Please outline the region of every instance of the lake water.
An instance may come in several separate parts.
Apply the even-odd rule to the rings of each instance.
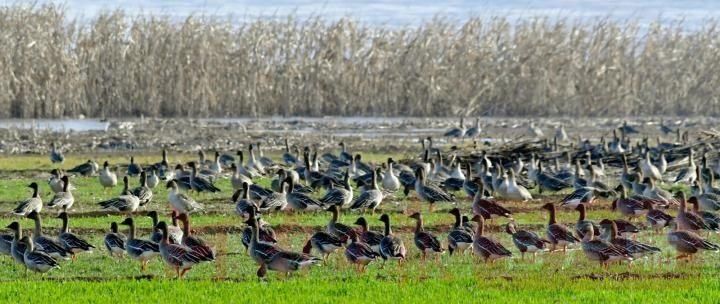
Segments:
[[[71,16],[82,17],[91,17],[101,11],[120,8],[133,14],[146,13],[171,15],[181,17],[198,13],[217,15],[231,15],[240,20],[247,19],[282,17],[291,14],[301,17],[315,16],[319,15],[330,19],[349,16],[366,23],[400,25],[413,25],[440,15],[453,20],[461,20],[471,15],[478,16],[507,16],[514,18],[533,16],[574,17],[589,19],[611,16],[615,19],[635,19],[645,23],[660,19],[664,22],[674,22],[682,20],[689,27],[697,26],[705,18],[720,17],[720,1],[709,0],[636,0],[630,1],[608,0],[575,1],[569,0],[454,0],[448,1],[412,0],[358,0],[354,1],[332,0],[311,1],[307,0],[254,0],[234,1],[200,0],[181,1],[171,0],[40,0],[39,3],[52,2],[66,5]],[[16,0],[0,0],[5,3],[16,3]]]

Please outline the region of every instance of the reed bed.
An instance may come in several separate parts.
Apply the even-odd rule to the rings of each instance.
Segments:
[[[467,116],[473,115],[522,116],[705,115],[720,115],[720,38],[717,20],[708,20],[690,31],[680,23],[641,25],[633,21],[615,21],[611,18],[585,21],[568,18],[540,18],[513,20],[506,18],[469,18],[459,23],[437,18],[416,26],[397,27],[361,23],[350,19],[328,20],[318,17],[300,19],[294,16],[241,22],[231,17],[198,15],[183,19],[154,15],[128,15],[122,11],[105,12],[82,22],[68,17],[62,7],[46,5],[0,7],[0,118],[21,118],[158,116],[167,117],[224,117],[280,115]]]

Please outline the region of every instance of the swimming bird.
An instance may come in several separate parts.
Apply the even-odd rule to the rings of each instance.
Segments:
[[[31,197],[20,202],[17,207],[13,210],[13,214],[21,216],[25,216],[31,212],[34,211],[39,213],[42,209],[42,200],[40,196],[39,197],[38,184],[35,182],[33,182],[28,185],[29,188],[33,189],[33,193]]]

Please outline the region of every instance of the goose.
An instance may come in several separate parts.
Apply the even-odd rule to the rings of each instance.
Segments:
[[[281,249],[273,243],[268,243],[260,240],[259,228],[258,222],[255,216],[255,211],[251,209],[251,213],[246,223],[251,229],[252,232],[250,241],[248,245],[248,253],[251,258],[259,265],[264,265],[269,262],[270,258],[280,252]]]
[[[616,246],[623,248],[633,256],[633,258],[638,258],[649,254],[660,253],[661,251],[659,248],[629,239],[618,237],[618,229],[615,222],[604,218],[600,223],[600,225],[604,230],[601,236],[602,239]]]
[[[130,159],[130,163],[127,168],[127,175],[132,176],[130,177],[138,176],[142,170],[141,166],[140,166],[137,164],[136,164],[133,156],[131,156]]]
[[[382,191],[378,187],[377,180],[377,176],[379,169],[378,167],[377,171],[372,171],[372,177],[371,188],[364,190],[350,205],[350,209],[353,210],[361,209],[364,210],[370,209],[372,214],[374,214],[375,210],[382,202],[384,195]]]
[[[384,234],[369,230],[367,220],[363,217],[359,217],[354,224],[360,226],[360,231],[356,234],[359,234],[359,240],[364,243],[371,247],[374,252],[380,254],[380,244],[384,236]]]
[[[477,223],[477,229],[474,235],[473,244],[473,253],[478,256],[483,258],[486,263],[490,262],[493,263],[499,259],[512,256],[512,253],[508,250],[500,243],[492,238],[488,237],[484,235],[484,218],[479,215],[475,215],[471,220]]]
[[[567,227],[561,224],[557,223],[556,218],[556,211],[555,206],[551,203],[547,203],[541,207],[549,212],[549,221],[546,232],[547,234],[547,238],[552,246],[551,251],[555,251],[558,246],[562,247],[563,252],[566,252],[568,245],[574,244],[581,241],[577,239]]]
[[[593,230],[597,237],[600,233],[600,227],[595,224],[595,223],[591,221],[586,219],[586,208],[585,204],[579,204],[575,209],[579,215],[578,221],[576,222],[575,231],[580,240],[584,237],[583,230],[586,225],[592,225],[594,229]]]
[[[392,233],[390,222],[390,217],[386,214],[381,214],[380,221],[384,223],[384,236],[380,243],[380,255],[383,259],[383,264],[388,260],[396,260],[400,263],[405,260],[407,252],[404,245],[403,241]]]
[[[302,253],[310,255],[313,248],[320,253],[324,262],[326,262],[329,255],[336,251],[344,246],[346,242],[343,241],[334,235],[324,231],[318,231],[311,236],[305,244],[303,248]],[[353,238],[357,239],[357,235],[353,234]]]
[[[453,227],[448,234],[448,249],[450,256],[456,251],[460,254],[464,253],[466,249],[471,247],[473,242],[473,237],[474,231],[463,226],[463,224],[459,208],[454,208],[449,211],[450,214],[454,215],[455,221]]]
[[[214,160],[210,165],[208,168],[211,174],[216,176],[222,174],[223,168],[222,164],[220,162],[220,153],[217,151],[215,151],[214,156]]]
[[[654,208],[652,201],[645,201],[644,204],[645,209],[647,209],[646,217],[646,221],[650,227],[652,227],[657,234],[663,228],[669,226],[674,221],[674,217],[673,217],[662,211]]]
[[[455,197],[436,186],[428,183],[426,183],[426,179],[425,172],[423,168],[418,168],[416,171],[415,189],[418,195],[421,199],[430,203],[430,209],[433,209],[434,203],[439,202],[455,202]]]
[[[245,183],[243,185],[243,189],[236,191],[236,194],[242,193],[242,196],[237,199],[234,194],[232,201],[235,201],[235,212],[239,215],[245,219],[249,218],[250,212],[251,209],[257,211],[258,207],[250,198],[249,184]]]
[[[698,169],[695,163],[694,158],[694,150],[690,148],[688,166],[679,171],[674,181],[675,184],[680,183],[692,184],[698,177],[697,173]]]
[[[79,175],[86,176],[91,176],[95,175],[98,170],[98,166],[97,163],[92,160],[86,160],[88,161],[75,167],[71,169],[67,170],[67,172],[81,174]]]
[[[289,144],[287,139],[288,138],[284,139],[285,147],[285,151],[282,156],[283,161],[286,165],[291,166],[297,165],[298,164],[298,160],[297,153],[298,152],[297,147],[294,147],[296,154],[291,154]]]
[[[110,232],[107,233],[104,238],[104,244],[110,256],[115,257],[120,257],[124,254],[126,249],[125,244],[125,239],[124,235],[120,234],[118,231],[118,226],[117,222],[112,222],[111,225]]]
[[[621,197],[613,201],[611,207],[613,211],[619,211],[623,216],[627,216],[631,219],[647,214],[647,211],[642,201],[632,198],[628,198],[624,187],[622,184],[618,186],[620,193]]]
[[[51,142],[51,148],[49,157],[52,163],[54,164],[59,163],[63,163],[65,158],[63,154],[57,147],[55,142]]]
[[[150,173],[151,174],[146,177],[146,185],[149,189],[153,189],[158,185],[160,181],[160,177],[157,174],[157,169],[153,167],[154,168],[150,168]]]
[[[115,187],[117,184],[117,175],[113,172],[110,170],[108,161],[103,162],[103,168],[98,175],[98,179],[100,183],[105,189]]]
[[[440,243],[436,236],[424,230],[423,219],[421,213],[416,212],[409,216],[409,217],[416,220],[416,226],[414,234],[414,242],[417,248],[421,251],[422,255],[422,260],[425,260],[427,254],[436,254],[436,258],[437,257],[444,252]]]
[[[387,163],[387,171],[384,175],[382,181],[382,189],[388,192],[393,193],[399,190],[401,185],[400,181],[395,174],[393,166],[395,162],[392,158],[388,158]]]
[[[250,184],[248,185],[253,184],[253,182],[251,178],[241,173],[241,171],[237,165],[233,163],[229,169],[233,170],[233,174],[230,179],[231,180],[231,184],[234,190],[242,189],[242,184],[245,183]]]
[[[141,262],[141,271],[145,271],[147,263],[152,259],[160,254],[159,244],[148,240],[138,239],[136,237],[136,231],[133,218],[129,217],[119,224],[129,226],[129,233],[125,244],[126,252],[130,257]]]
[[[266,222],[256,216],[258,222],[259,230],[259,241],[272,244],[277,244],[276,234],[270,225]],[[247,252],[248,251],[253,232],[253,230],[248,224],[243,230],[242,237],[241,241]]]
[[[10,234],[0,234],[0,254],[11,256],[12,255],[12,251],[11,251],[14,235]]]
[[[48,207],[53,208],[60,208],[65,211],[71,208],[74,203],[74,197],[70,191],[68,185],[70,184],[69,177],[66,175],[61,178],[63,182],[63,191],[57,192],[48,204]]]
[[[141,206],[145,206],[151,201],[153,197],[153,193],[147,183],[147,172],[143,170],[140,174],[140,186],[134,188],[131,192],[134,196],[138,198]]]
[[[198,192],[202,192],[206,191],[214,193],[215,192],[220,192],[220,189],[215,186],[204,176],[198,175],[197,170],[197,164],[194,162],[190,162],[190,166],[192,170],[190,177],[190,185],[192,189]]]
[[[247,177],[250,178],[260,177],[262,175],[254,168],[249,166],[245,166],[244,163],[244,155],[243,151],[239,150],[238,149],[237,154],[238,158],[236,163],[236,167],[235,167],[238,173]]]
[[[25,216],[31,212],[34,211],[38,213],[41,212],[43,206],[41,197],[39,196],[38,185],[36,182],[33,182],[28,185],[29,188],[33,189],[33,193],[31,197],[20,202],[16,208],[14,209],[12,213],[19,216]]]
[[[272,191],[260,199],[257,207],[260,212],[277,211],[283,210],[287,207],[287,202],[286,187],[283,179],[280,183],[278,191]],[[249,185],[248,191],[250,187]],[[249,191],[252,192],[252,190]]]
[[[5,228],[7,228],[13,231],[13,239],[11,245],[10,254],[15,262],[24,266],[25,265],[24,260],[24,253],[27,246],[27,242],[23,240],[21,225],[16,221],[10,224]]]
[[[331,234],[335,236],[339,239],[345,244],[349,243],[351,235],[357,233],[354,229],[346,225],[337,222],[339,217],[339,209],[336,205],[332,205],[326,210],[332,213],[332,216],[326,227],[326,231]]]
[[[161,173],[166,172],[169,168],[169,163],[167,153],[167,149],[163,148],[162,151],[162,157],[161,161],[154,164],[153,167],[160,171]]]
[[[62,220],[62,228],[60,229],[60,233],[58,237],[59,243],[63,246],[66,251],[70,253],[72,260],[75,261],[76,259],[76,254],[83,252],[91,252],[95,247],[86,241],[75,234],[70,232],[68,228],[69,219],[67,212],[62,212],[56,217]]]
[[[482,131],[482,129],[480,126],[479,122],[479,118],[476,118],[475,121],[474,126],[468,129],[467,130],[465,133],[465,137],[472,138],[479,136]]]
[[[534,232],[525,230],[516,230],[515,222],[512,219],[506,226],[506,233],[510,234],[512,238],[514,244],[518,249],[521,253],[521,259],[524,260],[525,253],[532,253],[532,261],[535,262],[536,254],[539,251],[544,251],[546,248],[545,244],[550,242],[542,238]]]
[[[512,200],[516,200],[525,201],[532,200],[532,196],[527,189],[523,186],[517,184],[515,176],[515,172],[513,170],[509,170],[509,175],[508,177],[506,190],[503,196],[507,198]]]
[[[185,274],[188,271],[196,264],[200,263],[202,259],[197,252],[193,251],[191,248],[177,244],[171,244],[168,239],[167,224],[163,221],[158,223],[157,228],[162,232],[163,236],[161,241],[158,245],[160,254],[165,262],[175,270],[178,279],[182,278]]]
[[[668,167],[668,163],[665,156],[665,152],[663,151],[661,151],[657,167],[661,175],[665,174],[667,170]]]
[[[191,234],[193,229],[190,229],[190,218],[186,213],[181,213],[177,217],[173,217],[178,220],[183,224],[182,229],[183,233],[181,238],[182,244],[190,249],[199,258],[201,262],[205,261],[209,262],[215,260],[215,250],[202,239],[199,237]]]
[[[542,162],[538,162],[537,169],[536,177],[534,179],[538,186],[538,189],[541,194],[544,188],[545,189],[555,192],[563,190],[571,187],[571,185],[563,180],[551,175],[547,174],[543,170]]]
[[[705,250],[720,251],[720,245],[705,240],[694,232],[680,229],[677,225],[675,230],[668,233],[667,238],[669,244],[675,248],[678,253],[677,259],[691,259],[693,255],[697,253],[701,250]]]
[[[353,200],[353,191],[350,185],[349,180],[349,170],[346,170],[344,174],[343,180],[345,184],[344,186],[335,188],[335,187],[329,189],[326,193],[320,200],[321,203],[325,205],[333,205],[341,207],[345,207],[349,205]]]
[[[493,216],[501,216],[509,218],[512,218],[512,212],[505,208],[495,201],[488,198],[484,198],[484,187],[481,182],[478,186],[479,186],[480,191],[476,192],[475,196],[473,199],[472,207],[473,213],[483,216],[484,220],[485,219],[491,220]]]
[[[569,138],[567,134],[563,124],[562,124],[557,127],[555,131],[555,136],[556,140],[561,142],[565,142],[569,140]]]
[[[587,224],[583,226],[582,233],[584,236],[581,242],[583,251],[588,258],[599,262],[603,268],[607,268],[609,263],[617,261],[627,261],[632,262],[634,257],[624,248],[594,237],[594,229],[592,224]]]
[[[677,199],[669,192],[656,186],[655,181],[649,178],[644,178],[647,185],[644,190],[642,194],[643,196],[653,200],[661,202],[666,205],[676,205]]]
[[[178,188],[177,184],[173,179],[167,183],[166,187],[170,189],[168,193],[168,200],[172,208],[180,213],[190,213],[203,210],[203,206],[188,196],[181,192]]]
[[[168,227],[169,239],[171,243],[177,244],[181,244],[184,235],[184,231],[177,225],[177,216],[178,214],[175,210],[170,213],[172,225],[167,225]],[[156,228],[158,221],[159,223],[157,211],[150,211],[145,215],[150,218],[152,222],[152,232],[150,240],[154,242],[159,243],[162,238],[162,234],[160,230]]]
[[[345,250],[345,256],[348,261],[349,262],[358,266],[357,272],[364,272],[366,266],[380,256],[369,244],[359,241],[357,235],[353,235],[350,243]]]
[[[684,192],[678,190],[677,197],[679,198],[680,206],[677,215],[675,219],[677,224],[678,230],[684,230],[696,232],[696,231],[710,228],[699,215],[691,212],[687,212],[686,207],[686,200]]]
[[[247,167],[255,170],[261,175],[265,175],[265,166],[257,159],[256,158],[254,150],[254,145],[250,144],[248,148],[250,158],[249,158]]]
[[[289,177],[285,179],[289,186],[286,196],[288,206],[294,210],[303,211],[316,211],[322,209],[324,209],[324,205],[319,201],[311,197],[306,194],[294,191],[294,181]]]
[[[56,260],[51,256],[45,252],[36,250],[34,244],[33,240],[27,236],[23,236],[21,241],[26,244],[25,250],[23,256],[23,260],[27,270],[28,269],[40,273],[45,273],[51,270],[56,268],[60,268],[60,266]]]
[[[465,128],[464,122],[464,118],[461,118],[458,127],[455,127],[450,129],[444,133],[444,136],[447,137],[456,138],[460,138],[464,136],[466,131]]]
[[[48,184],[53,192],[55,193],[62,192],[65,184],[62,179],[63,175],[62,171],[57,169],[54,169],[50,171],[51,176],[48,180]],[[73,190],[74,190],[74,186],[69,184],[68,189]]]
[[[62,259],[68,259],[71,253],[66,250],[57,240],[47,237],[43,235],[42,230],[41,218],[38,213],[33,211],[29,213],[26,217],[34,220],[35,226],[33,240],[35,245],[38,249],[47,253],[55,258]]]
[[[292,272],[298,271],[302,269],[322,262],[321,259],[307,254],[281,250],[270,257],[266,263],[261,264],[260,268],[257,273],[260,278],[264,277],[268,269],[271,270],[283,273],[287,276]]]
[[[530,122],[530,124],[527,131],[529,136],[535,138],[540,138],[544,137],[544,132],[540,128],[535,126],[534,122]]]
[[[649,154],[649,151],[646,151],[644,155],[645,155],[644,159],[642,159],[639,163],[640,168],[643,176],[647,178],[649,178],[653,180],[662,180],[662,176],[660,173],[659,169],[651,162]]]
[[[697,198],[691,197],[688,201],[692,206],[692,211],[701,217],[707,226],[708,230],[713,231],[720,231],[720,217],[716,213],[707,211],[700,211],[699,206],[699,202]]]
[[[116,212],[125,212],[131,214],[135,212],[140,205],[140,199],[133,194],[127,192],[127,185],[128,177],[124,176],[123,178],[125,185],[126,190],[122,193],[126,193],[114,198],[107,200],[99,202],[98,204],[103,211]]]

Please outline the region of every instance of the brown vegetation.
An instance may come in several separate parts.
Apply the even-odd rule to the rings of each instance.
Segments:
[[[82,22],[68,18],[63,9],[53,6],[0,8],[0,117],[33,118],[83,115],[92,117],[155,116],[225,117],[230,116],[294,115],[312,116],[327,115],[434,116],[465,115],[584,115],[595,116],[660,114],[671,115],[720,115],[720,51],[720,39],[715,21],[710,20],[696,30],[687,30],[678,24],[653,24],[646,28],[631,22],[600,20],[583,22],[569,19],[527,19],[514,22],[502,17],[489,19],[471,18],[460,24],[438,18],[416,27],[396,27],[362,24],[346,19],[331,21],[318,18],[305,19],[263,20],[241,23],[223,17],[193,16],[180,20],[162,16],[126,16],[122,11],[108,12]]]

